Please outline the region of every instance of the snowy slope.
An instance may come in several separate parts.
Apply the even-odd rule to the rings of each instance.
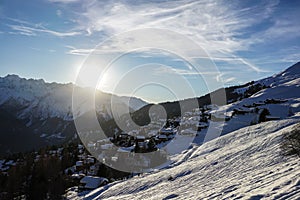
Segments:
[[[263,89],[249,97],[225,106],[220,107],[213,112],[222,113],[229,113],[236,109],[250,110],[255,108],[262,109],[266,108],[270,111],[270,115],[278,117],[281,119],[285,119],[294,114],[300,112],[300,63],[298,63],[284,71],[278,74],[268,78],[257,81],[253,84],[264,84],[267,88]],[[249,114],[234,116],[229,121],[224,123],[222,134],[226,134],[238,129],[248,126],[252,124],[258,123],[258,116],[255,112],[250,112]],[[270,103],[263,103],[268,99],[277,99],[284,100],[284,102],[276,104]],[[257,103],[263,104],[249,109],[244,106],[247,105],[251,105]],[[237,92],[243,91],[240,87]]]
[[[230,113],[236,109],[248,109],[243,106],[258,103],[262,104],[254,108],[269,110],[271,115],[281,118],[280,120],[258,123],[257,113],[251,112],[241,115],[235,115],[227,122],[210,122],[210,132],[223,130],[220,138],[218,133],[213,137],[204,140],[206,132],[202,130],[196,138],[190,149],[178,154],[173,155],[171,159],[173,163],[167,168],[160,171],[142,175],[142,177],[135,177],[126,181],[116,182],[88,193],[68,193],[70,199],[195,199],[300,199],[300,168],[299,161],[295,158],[286,158],[281,155],[279,146],[283,134],[293,129],[296,123],[300,122],[300,62],[288,69],[274,76],[254,82],[254,84],[262,84],[268,86],[249,97],[225,106],[215,108],[212,112],[222,114]],[[271,98],[285,100],[276,104],[271,103],[261,103]],[[237,92],[242,92],[248,89],[241,89]]]
[[[258,82],[268,85],[270,85],[271,87],[275,87],[294,80],[299,78],[300,70],[300,62],[297,63],[285,70],[279,73],[274,75],[274,76],[263,79]]]
[[[284,120],[268,122],[244,128],[208,142],[201,146],[193,149],[187,161],[174,167],[149,174],[145,174],[141,177],[137,177],[124,181],[113,183],[105,187],[99,188],[87,194],[85,193],[80,194],[68,193],[70,199],[160,199],[248,199],[296,199],[300,198],[300,167],[298,158],[287,158],[280,155],[280,150],[279,145],[283,133],[287,132],[293,129],[295,123],[300,121],[299,117],[294,119]]]

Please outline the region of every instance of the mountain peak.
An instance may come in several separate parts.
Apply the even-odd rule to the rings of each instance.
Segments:
[[[17,80],[21,79],[18,75],[14,74],[9,74],[5,76],[4,79],[13,80]]]
[[[38,79],[28,78],[30,79],[23,78],[18,75],[14,74],[9,74],[4,77],[0,77],[4,80],[12,81],[13,82],[17,82],[23,80],[23,81],[36,82],[39,84],[45,84],[46,82],[42,79]]]
[[[300,74],[300,62],[298,62],[293,65],[289,67],[289,68],[282,72],[282,74],[289,74],[291,75]]]

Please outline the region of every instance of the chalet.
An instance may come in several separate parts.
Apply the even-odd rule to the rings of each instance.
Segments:
[[[186,117],[192,116],[194,114],[191,112],[185,112],[184,115]]]
[[[78,172],[83,170],[84,169],[84,165],[83,161],[76,161],[76,166],[75,164],[76,168],[77,173]]]
[[[165,135],[158,135],[157,137],[159,141],[159,142],[163,142],[168,141],[168,137]]]
[[[180,132],[181,135],[192,136],[196,136],[197,134],[197,132],[191,129],[185,129]]]
[[[84,151],[84,146],[80,144],[78,144],[78,150],[81,155]]]
[[[162,128],[159,130],[159,134],[161,135],[165,135],[167,136],[171,135],[176,134],[176,129],[170,128]]]
[[[83,150],[84,148],[85,147],[81,144],[78,144],[78,150]]]
[[[86,159],[86,163],[89,164],[94,164],[95,163],[95,159],[93,157],[89,157]]]
[[[228,114],[223,112],[217,111],[212,111],[211,113],[210,111],[211,117],[209,118],[213,121],[226,121],[230,120],[230,117],[225,114]]]
[[[136,146],[132,146],[130,147],[119,147],[117,151],[119,153],[128,153],[133,152],[133,151],[135,147]]]
[[[75,173],[71,175],[71,178],[79,180],[77,179],[81,179],[86,175],[82,173]]]
[[[97,174],[98,169],[95,165],[91,165],[87,173],[89,175],[93,176]]]
[[[220,107],[219,106],[215,104],[210,104],[212,105],[208,105],[204,106],[204,109],[209,110],[216,110]]]
[[[85,190],[90,190],[95,189],[101,186],[108,184],[108,179],[102,177],[90,176],[86,176],[80,180],[80,184],[79,188]]]
[[[147,147],[146,141],[144,140],[146,140],[145,136],[138,135],[137,137],[136,135],[136,146],[137,146],[141,149],[146,149]]]
[[[157,135],[155,135],[151,137],[150,140],[152,140],[156,143],[154,144],[157,144],[161,142]]]
[[[86,159],[86,155],[84,154],[80,154],[79,156],[78,154],[78,159],[81,160],[85,160]]]
[[[207,123],[199,122],[197,125],[197,131],[202,131],[200,130],[204,129],[208,127],[208,124]]]

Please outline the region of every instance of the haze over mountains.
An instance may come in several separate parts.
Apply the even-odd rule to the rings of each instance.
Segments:
[[[54,144],[69,140],[77,136],[73,121],[72,104],[72,95],[74,84],[69,84],[47,83],[41,79],[37,80],[21,78],[16,75],[8,75],[0,79],[0,113],[2,128],[0,136],[1,140],[0,148],[0,152],[14,152],[32,149],[47,144]],[[96,94],[96,110],[98,115],[107,120],[111,118],[111,101],[112,95],[98,91]],[[134,111],[148,104],[141,99],[135,98],[113,96],[115,105],[119,109],[129,110]],[[78,88],[82,93],[83,96],[87,93],[94,92],[88,88]],[[79,116],[83,115],[80,108],[78,108],[76,115]]]
[[[20,78],[16,75],[9,75],[0,79],[0,115],[2,127],[0,138],[1,138],[0,151],[2,153],[23,151],[49,144],[56,144],[76,138],[76,131],[73,120],[72,107],[72,98],[73,84],[46,83],[42,80],[37,80]],[[253,82],[243,85],[226,88],[226,92],[228,103],[234,102],[244,98],[236,107],[268,98],[280,98],[297,99],[299,93],[297,83],[299,79],[300,69],[300,64],[298,63],[283,72],[268,78]],[[149,117],[148,112],[151,106],[140,99],[132,98],[128,101],[128,97],[120,97],[114,96],[117,100],[115,106],[119,109],[128,109],[128,102],[131,112],[135,111],[132,116],[139,124],[144,125],[149,122]],[[101,122],[108,123],[108,130],[113,130],[116,126],[111,119],[111,95],[100,92],[96,96],[96,107],[98,118]],[[182,115],[178,102],[160,103],[167,110],[169,117]],[[251,124],[252,119],[246,119],[245,123],[225,124],[223,134]],[[288,109],[289,105],[280,110],[274,111],[272,114],[283,118],[288,116],[290,109]],[[205,96],[198,98],[199,106],[210,104],[210,94],[205,95]],[[232,111],[234,107],[220,107],[224,111]],[[74,113],[78,116],[83,116],[87,113],[81,113],[80,109]],[[83,94],[91,91],[86,88],[80,88]],[[188,106],[189,99],[184,100]],[[233,119],[230,123],[234,123]],[[265,93],[258,93],[261,91]]]

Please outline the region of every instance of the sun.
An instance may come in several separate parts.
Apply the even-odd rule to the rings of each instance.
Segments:
[[[108,72],[104,72],[100,77],[96,87],[96,89],[103,91],[107,91],[105,92],[109,91],[111,84],[111,77],[109,73]]]

